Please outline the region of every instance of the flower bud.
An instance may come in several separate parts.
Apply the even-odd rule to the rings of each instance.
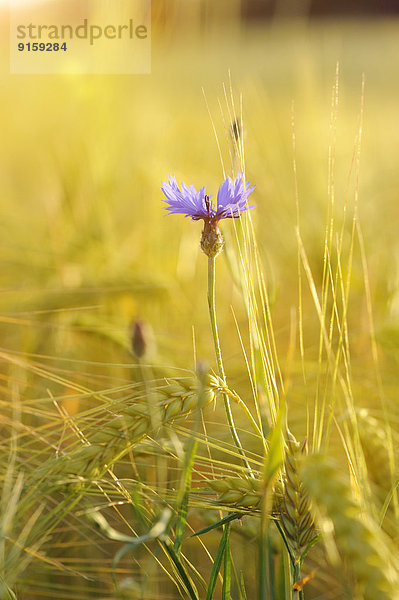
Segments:
[[[205,220],[204,228],[202,234],[200,245],[203,252],[210,258],[214,258],[219,255],[222,251],[224,246],[224,239],[218,227],[217,222],[210,220]]]
[[[136,321],[132,327],[132,334],[131,343],[133,352],[138,359],[141,359],[145,354],[147,350],[147,341],[146,337],[145,326],[142,321]]]

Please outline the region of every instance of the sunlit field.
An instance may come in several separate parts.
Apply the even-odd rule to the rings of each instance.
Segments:
[[[0,88],[0,283],[0,433],[0,598],[24,600],[60,599],[323,600],[392,600],[398,597],[398,571],[399,313],[399,167],[399,23],[390,21],[240,23],[211,20],[201,27],[154,11],[151,75],[115,76],[8,75],[6,37],[3,36]],[[257,207],[220,223],[226,249],[213,262],[199,248],[203,222],[166,213],[161,186],[170,174],[215,196],[226,177],[243,173],[256,187],[248,202]],[[215,264],[215,307],[209,291],[208,269]],[[221,355],[211,325],[213,308],[216,312]]]

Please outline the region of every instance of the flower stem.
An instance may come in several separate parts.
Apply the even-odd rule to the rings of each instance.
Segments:
[[[208,303],[211,326],[218,369],[219,376],[226,385],[226,377],[224,369],[218,332],[215,304],[215,257],[208,257]],[[244,465],[251,474],[252,470],[245,456],[245,453],[238,435],[234,422],[229,399],[226,393],[223,396],[227,419],[231,434],[235,444],[243,460]]]
[[[294,565],[293,574],[293,584],[300,581],[301,577],[301,565],[299,561],[295,561]],[[292,600],[303,600],[303,591],[301,590],[294,590],[293,588],[292,593]]]

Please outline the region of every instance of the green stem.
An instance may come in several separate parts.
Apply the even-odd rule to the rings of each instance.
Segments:
[[[226,385],[226,377],[224,369],[218,332],[215,304],[215,258],[208,257],[208,303],[210,318],[213,339],[217,362],[219,376]],[[226,393],[223,396],[227,419],[231,434],[235,444],[243,460],[244,465],[249,471],[251,474],[251,468],[245,456],[245,453],[239,438],[237,432],[234,422],[229,399]]]
[[[301,564],[300,562],[296,560],[294,564],[293,573],[293,585],[298,581],[301,579]],[[292,600],[303,600],[304,596],[303,595],[303,591],[297,591],[293,590],[292,595]]]

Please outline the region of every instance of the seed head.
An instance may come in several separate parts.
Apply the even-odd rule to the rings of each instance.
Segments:
[[[132,336],[131,343],[133,352],[138,359],[141,359],[145,354],[148,348],[148,342],[146,338],[145,326],[142,321],[136,321],[132,327]]]

